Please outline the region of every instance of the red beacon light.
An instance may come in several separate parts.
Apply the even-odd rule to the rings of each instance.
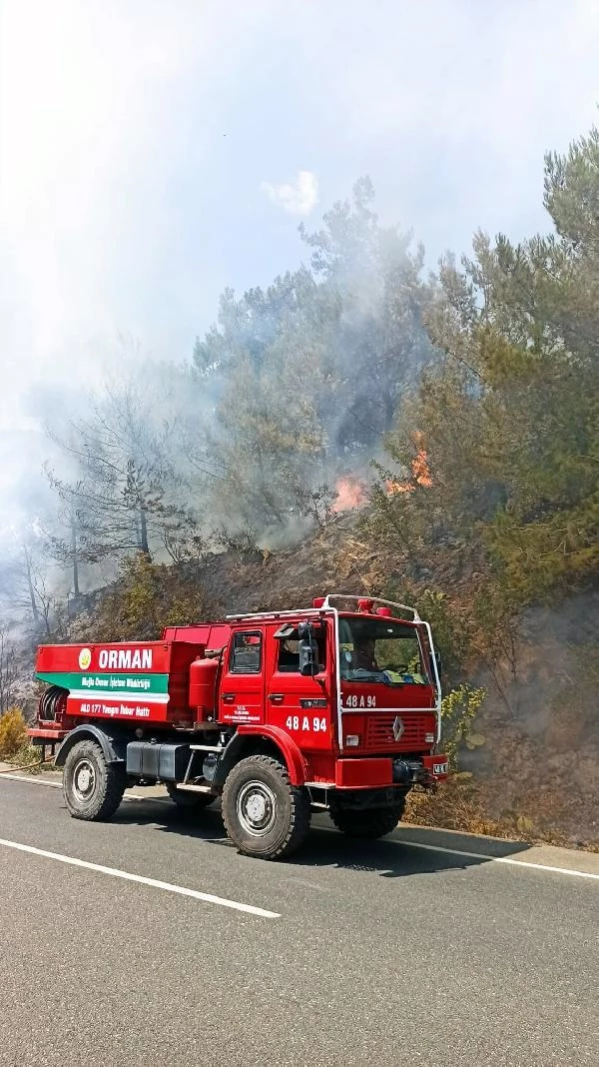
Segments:
[[[325,597],[318,597],[313,599],[312,604],[313,608],[317,608],[318,609],[323,607],[325,602]]]
[[[379,607],[376,613],[380,616],[386,618],[392,618],[392,612],[389,607]]]
[[[360,612],[372,613],[373,609],[373,601],[369,599],[358,599],[358,608]]]

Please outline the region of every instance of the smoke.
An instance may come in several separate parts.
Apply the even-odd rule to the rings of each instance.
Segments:
[[[93,417],[92,394],[103,403],[127,374],[156,435],[171,427],[172,461],[195,507],[227,468],[207,461],[203,444],[221,433],[225,446],[240,428],[215,421],[223,381],[191,382],[188,367],[194,340],[212,323],[225,285],[244,291],[305,260],[296,220],[313,214],[319,201],[331,206],[366,169],[374,176],[383,226],[405,218],[426,241],[431,261],[447,245],[463,249],[476,226],[534,230],[538,217],[540,160],[547,145],[560,145],[593,118],[598,21],[594,5],[548,3],[542,23],[534,10],[502,4],[482,16],[467,2],[429,7],[383,0],[376,13],[364,2],[305,3],[285,11],[272,0],[214,5],[195,0],[132,0],[126,6],[116,0],[4,0],[0,30],[0,507],[3,518],[0,542],[44,528],[53,505],[41,469],[46,462],[65,480],[76,476],[76,464],[46,436],[45,425],[64,437],[71,422]],[[315,492],[321,479],[362,472],[363,455],[355,455],[358,436],[375,456],[394,407],[382,412],[384,338],[371,329],[387,297],[363,262],[337,324],[335,359],[360,378],[363,394],[349,412],[342,392],[322,419],[328,440],[307,442],[316,458],[307,483]],[[263,515],[262,530],[268,543],[304,533],[308,520],[283,506],[284,521]],[[314,346],[298,352],[297,397],[307,380],[326,379],[328,353]],[[114,340],[121,332],[140,342],[126,351]],[[268,470],[283,490],[288,473]],[[570,74],[562,85],[553,74],[567,65]],[[295,340],[291,329],[279,342],[289,347]],[[211,497],[215,523],[224,517]]]
[[[596,693],[599,680],[599,648],[596,638],[599,615],[599,596],[591,591],[564,598],[557,609],[537,607],[528,609],[515,633],[514,657],[499,659],[493,671],[481,669],[474,681],[488,690],[479,726],[485,738],[485,745],[461,756],[462,769],[476,772],[483,784],[488,811],[497,818],[513,812],[530,816],[538,829],[558,828],[574,841],[598,839],[596,797],[599,786],[599,736],[596,726]]]

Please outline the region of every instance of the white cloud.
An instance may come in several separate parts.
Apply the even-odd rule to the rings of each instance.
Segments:
[[[263,181],[260,186],[261,191],[265,192],[273,202],[277,203],[289,214],[306,217],[310,215],[318,203],[318,179],[312,171],[302,170],[298,172],[297,180],[293,183],[274,185]]]

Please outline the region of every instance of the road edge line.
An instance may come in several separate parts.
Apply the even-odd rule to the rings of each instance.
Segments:
[[[46,779],[39,779],[35,777],[24,774],[19,774],[3,773],[0,778],[0,782],[3,780],[15,781],[61,789],[62,787],[62,779],[59,781],[50,781]],[[139,793],[129,794],[125,794],[122,799],[126,802],[136,800],[147,802],[164,803],[171,804],[169,797],[150,797]]]
[[[570,868],[564,868],[551,865],[516,859],[503,856],[492,856],[487,854],[471,852],[454,848],[450,848],[423,843],[401,840],[397,842],[407,847],[476,859],[485,862],[491,862],[562,874],[573,877],[577,877],[599,881],[599,873],[581,871]]]
[[[599,873],[581,871],[574,869],[516,859],[509,857],[492,855],[418,842],[412,842],[402,839],[394,838],[395,843],[403,845],[407,847],[476,859],[482,862],[492,862],[561,874],[572,877],[576,877],[599,881]],[[61,788],[61,783],[42,780],[15,774],[4,774],[0,780],[24,781],[33,784]],[[166,797],[149,797],[139,794],[133,794],[122,797],[125,802],[138,801],[149,803],[170,804],[170,800]],[[338,833],[334,828],[318,826],[318,830],[327,832]],[[446,830],[442,827],[423,827],[423,829],[433,829],[439,832],[456,832]],[[474,836],[478,840],[485,840],[484,835],[467,835]],[[509,844],[509,839],[500,839],[494,838],[494,840]],[[409,824],[410,828],[418,829],[419,824]]]
[[[33,776],[29,776],[15,773],[3,773],[0,776],[0,783],[4,780],[13,781],[24,781],[33,784],[47,786],[55,788],[61,788],[61,782],[48,781],[47,779],[38,779]]]
[[[87,861],[42,849],[29,845],[0,838],[0,846],[92,871],[187,897],[267,919],[279,919],[282,915],[252,905],[246,904],[148,877],[139,875]]]

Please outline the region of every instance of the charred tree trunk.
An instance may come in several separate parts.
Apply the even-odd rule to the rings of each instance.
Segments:
[[[138,528],[139,534],[139,547],[142,552],[149,557],[150,555],[148,539],[147,522],[147,517],[145,508],[141,506],[139,513],[139,524]]]
[[[36,628],[40,626],[40,616],[34,588],[31,563],[29,552],[26,545],[24,547],[24,552],[26,571],[26,577],[33,620]]]
[[[9,639],[8,630],[5,626],[0,625],[0,716],[15,704],[16,692],[17,670],[15,649]]]
[[[78,599],[80,595],[78,560],[77,533],[77,527],[76,520],[72,517],[71,524],[71,549],[72,557],[73,579],[73,585],[74,597]]]
[[[386,390],[384,398],[384,433],[390,433],[393,428],[395,413],[395,401],[389,390]]]

